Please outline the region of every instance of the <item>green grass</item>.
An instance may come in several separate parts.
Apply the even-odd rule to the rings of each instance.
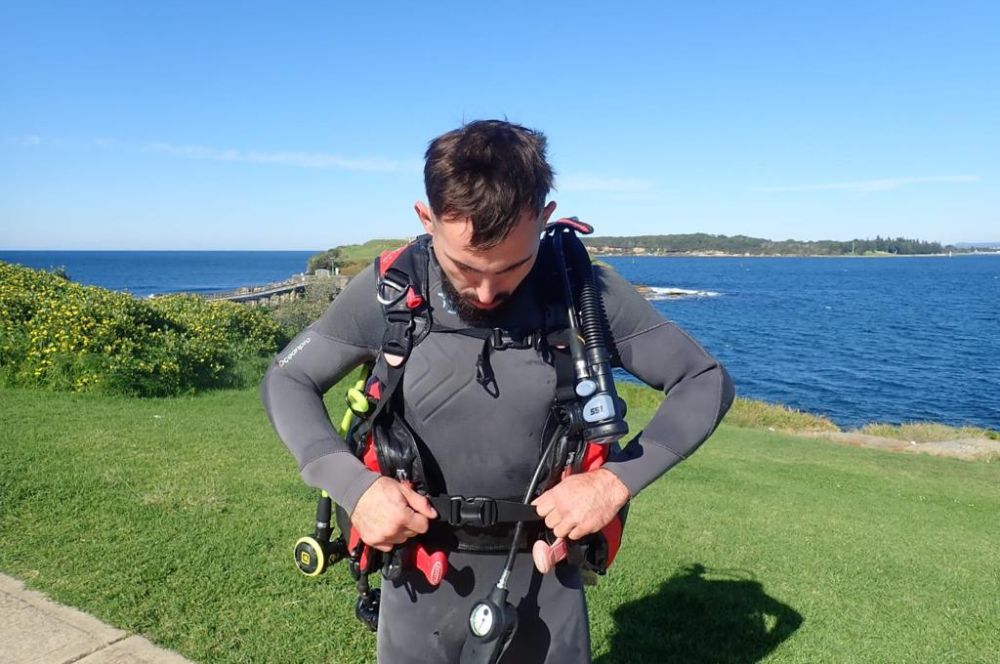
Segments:
[[[395,249],[405,245],[407,241],[404,239],[374,239],[361,244],[344,245],[339,247],[343,260],[351,262],[355,262],[359,261],[370,262],[383,251]]]
[[[340,269],[342,274],[352,276],[358,273],[372,263],[374,259],[384,251],[396,249],[406,244],[408,240],[400,239],[373,239],[362,244],[344,245],[336,248],[340,253]]]
[[[1000,552],[996,528],[1000,505],[1000,465],[893,454],[723,425],[711,442],[634,501],[623,551],[611,573],[589,592],[595,658],[600,664],[680,662],[996,662],[1000,639]],[[213,392],[196,397],[149,400],[3,389],[0,397],[0,568],[56,599],[91,612],[111,624],[140,633],[195,660],[207,662],[372,662],[375,640],[353,619],[353,589],[342,567],[314,581],[298,575],[291,564],[291,543],[310,531],[316,495],[299,480],[294,462],[271,431],[254,390]],[[635,431],[652,412],[656,400],[638,394],[629,417]],[[340,412],[339,396],[331,394],[331,412]]]

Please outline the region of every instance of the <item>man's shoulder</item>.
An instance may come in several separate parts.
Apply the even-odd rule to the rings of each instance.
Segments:
[[[376,298],[376,283],[374,265],[369,265],[351,279],[334,299],[325,312],[312,326],[316,331],[327,336],[343,340],[353,344],[374,347],[380,342],[385,326],[382,310]]]
[[[615,296],[628,295],[633,295],[636,291],[635,286],[621,275],[614,267],[606,263],[600,262],[594,262],[593,267],[595,276],[595,280],[603,294]]]

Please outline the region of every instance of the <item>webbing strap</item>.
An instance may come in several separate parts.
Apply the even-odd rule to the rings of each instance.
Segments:
[[[468,497],[456,495],[442,495],[428,498],[438,514],[439,520],[453,527],[467,526],[487,528],[500,523],[532,522],[541,520],[534,506],[511,500],[497,499],[486,497]]]
[[[525,331],[521,330],[508,330],[500,328],[474,327],[454,328],[434,323],[430,332],[437,333],[456,334],[482,340],[488,343],[492,350],[498,350],[539,348],[545,336],[544,331],[540,330]]]
[[[359,442],[364,440],[370,431],[373,425],[378,421],[378,417],[389,404],[395,391],[400,384],[404,372],[402,366],[393,367],[387,364],[387,382],[381,389],[379,399],[374,410],[371,414],[366,416],[362,423],[358,426],[356,435]]]

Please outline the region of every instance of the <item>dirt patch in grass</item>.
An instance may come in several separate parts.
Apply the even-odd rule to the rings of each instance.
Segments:
[[[796,432],[804,436],[822,438],[853,446],[872,448],[896,452],[920,453],[966,460],[983,460],[990,461],[1000,459],[1000,442],[986,437],[922,441],[871,435],[857,431],[843,432],[804,432]]]

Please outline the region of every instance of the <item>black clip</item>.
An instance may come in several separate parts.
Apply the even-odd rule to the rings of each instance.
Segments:
[[[490,342],[494,350],[503,350],[507,348],[507,345],[504,340],[502,328],[493,328],[491,331],[491,335]]]
[[[494,499],[486,497],[478,497],[468,498],[461,496],[451,496],[449,500],[450,504],[450,512],[448,516],[448,523],[452,526],[462,526],[467,525],[475,527],[489,527],[495,525],[497,521],[497,506]]]
[[[490,332],[490,336],[487,341],[493,350],[502,350],[513,349],[517,350],[532,349],[539,349],[541,335],[536,332],[525,335],[519,338],[513,336],[500,328],[493,328]]]

